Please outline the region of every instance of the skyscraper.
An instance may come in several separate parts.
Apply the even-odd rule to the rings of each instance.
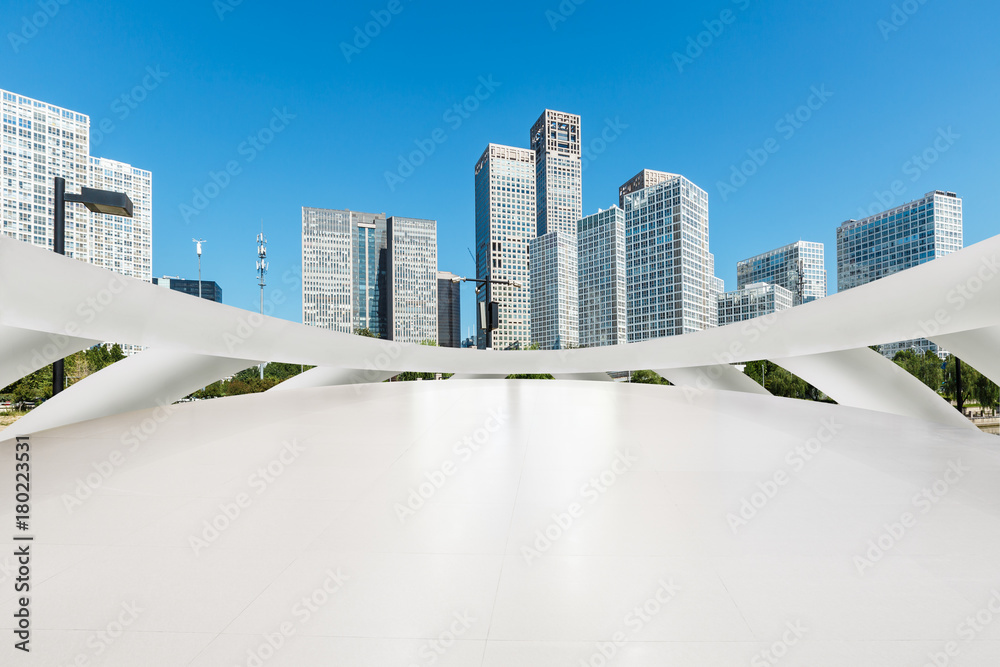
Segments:
[[[389,338],[395,341],[409,343],[420,343],[424,341],[438,341],[438,302],[436,221],[396,216],[392,216],[387,219],[386,232],[388,249],[387,278],[388,330]]]
[[[438,299],[438,333],[437,338],[438,346],[457,348],[461,347],[461,316],[460,301],[461,283],[454,280],[457,276],[451,272],[437,271]]]
[[[104,158],[88,157],[88,187],[126,193],[133,203],[134,210],[131,218],[89,212],[90,222],[88,252],[89,261],[98,266],[148,282],[152,280],[152,177],[151,173],[128,164]]]
[[[488,293],[499,305],[499,327],[492,335],[492,348],[503,349],[514,346],[526,347],[530,345],[531,286],[528,264],[528,241],[536,236],[536,180],[534,151],[490,143],[475,165],[476,241],[477,277],[481,279],[507,279],[517,282],[520,286],[492,285],[479,291],[476,302],[486,302]],[[482,349],[489,344],[482,330],[478,330],[477,346]]]
[[[719,326],[752,319],[784,310],[793,307],[793,293],[779,285],[767,283],[754,283],[740,288],[735,291],[721,294],[718,299],[718,322]]]
[[[624,209],[624,204],[625,196],[631,193],[678,177],[679,175],[660,171],[644,169],[637,174],[619,188],[619,206]]]
[[[80,187],[88,185],[90,116],[2,90],[2,131],[0,135],[0,147],[3,157],[3,170],[0,191],[2,218],[0,230],[4,234],[34,245],[51,249],[53,245],[53,222],[54,176],[66,178],[66,192],[79,192]],[[81,205],[66,205],[65,255],[85,261],[90,261],[89,211]]]
[[[624,211],[616,205],[611,208],[582,218],[578,223],[578,257],[579,347],[588,347],[623,344],[627,342],[627,327],[625,231]]]
[[[579,346],[579,334],[577,266],[578,259],[577,235],[554,229],[544,235],[536,237],[529,242],[530,270],[532,290],[531,301],[531,339],[542,349],[567,349]]]
[[[843,291],[887,276],[959,250],[963,247],[962,199],[953,192],[936,190],[919,199],[884,212],[858,220],[850,220],[841,224],[837,231],[838,290]],[[883,354],[891,358],[897,351],[913,348],[938,352],[937,346],[924,338],[890,343],[881,346]]]
[[[793,305],[799,305],[827,296],[827,279],[824,256],[824,244],[816,242],[798,241],[738,262],[737,267],[737,288],[740,289],[754,283],[770,283],[779,285],[793,293]]]
[[[385,293],[387,256],[385,215],[353,211],[302,207],[302,245],[303,323],[351,334],[356,328],[366,328],[379,337],[388,337]]]
[[[658,173],[645,171],[621,187],[625,224],[628,342],[692,332],[708,328],[717,320],[716,280],[712,270],[712,258],[709,252],[708,197],[706,192],[682,176],[674,175],[656,184],[625,192],[642,175]]]

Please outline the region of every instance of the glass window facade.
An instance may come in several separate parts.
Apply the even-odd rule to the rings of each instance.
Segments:
[[[754,283],[720,295],[718,299],[718,325],[722,326],[755,318],[770,314],[793,307],[793,293],[779,285],[764,283]]]
[[[799,241],[741,261],[737,265],[737,288],[741,289],[755,283],[770,283],[779,285],[793,293],[793,305],[799,305],[827,296],[827,275],[825,267],[824,245],[817,242]]]
[[[576,348],[579,344],[578,326],[577,235],[559,231],[553,231],[530,240],[529,249],[532,287],[531,316],[532,341],[543,350]]]
[[[436,221],[396,216],[390,216],[387,221],[388,253],[388,264],[387,273],[389,338],[395,341],[409,343],[438,340],[438,299]]]
[[[625,344],[627,340],[627,329],[625,227],[624,212],[617,205],[609,209],[582,218],[578,223],[577,232],[578,253],[579,345],[585,347]]]

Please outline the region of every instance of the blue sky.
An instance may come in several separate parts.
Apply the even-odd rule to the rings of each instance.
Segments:
[[[197,276],[192,237],[206,237],[203,276],[221,283],[227,304],[256,310],[255,239],[262,218],[270,243],[269,303],[275,316],[301,321],[301,299],[294,274],[300,263],[301,206],[347,208],[438,220],[439,268],[471,276],[475,269],[466,249],[474,247],[473,166],[488,142],[527,146],[530,126],[545,107],[581,114],[585,149],[592,153],[583,177],[583,214],[617,203],[617,186],[644,167],[682,173],[709,192],[711,245],[719,275],[733,288],[737,260],[800,239],[825,242],[830,292],[836,289],[835,227],[845,220],[944,188],[963,196],[966,245],[997,234],[1000,72],[1000,6],[986,2],[846,0],[835,3],[741,0],[620,4],[594,0],[478,4],[413,0],[279,5],[252,0],[153,3],[38,0],[3,3],[0,87],[91,115],[93,153],[150,169],[154,177],[153,275]],[[435,148],[411,174],[398,161],[430,141]],[[471,288],[463,287],[463,337],[473,321]],[[383,22],[366,42],[355,36],[377,18]],[[407,176],[387,183],[387,171]]]

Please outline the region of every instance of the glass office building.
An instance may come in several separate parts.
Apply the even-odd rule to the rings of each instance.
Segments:
[[[755,283],[740,288],[734,291],[721,294],[718,298],[718,324],[721,326],[752,319],[784,310],[793,307],[794,297],[792,292],[779,285],[767,283]]]
[[[381,338],[389,338],[387,311],[388,307],[387,280],[387,223],[385,214],[376,214],[351,211],[351,225],[353,232],[352,261],[352,283],[354,292],[352,302],[353,329],[364,328]]]
[[[528,260],[528,243],[536,234],[536,182],[535,155],[532,150],[494,144],[489,144],[475,166],[475,202],[477,279],[506,279],[516,282],[521,286],[492,285],[477,292],[477,303],[486,302],[488,293],[499,306],[499,328],[492,333],[492,347],[496,349],[525,348],[531,344],[531,283]],[[477,348],[487,348],[487,339],[482,329],[477,328]]]
[[[438,346],[457,348],[461,347],[461,318],[460,301],[461,283],[454,280],[457,276],[451,272],[437,271],[438,299],[438,333],[437,338]]]
[[[627,336],[630,343],[648,339],[694,332],[713,326],[717,320],[717,282],[712,271],[713,261],[709,252],[708,197],[706,192],[682,176],[674,176],[659,183],[624,194],[627,313]]]
[[[436,221],[432,220],[392,216],[387,219],[388,258],[387,271],[388,337],[395,341],[407,343],[436,342],[438,337],[438,301]]]
[[[592,347],[627,343],[627,325],[625,239],[625,222],[623,210],[616,205],[610,208],[582,218],[577,225],[579,343],[580,347]]]
[[[793,305],[799,305],[827,296],[827,278],[824,255],[824,244],[816,242],[798,241],[738,262],[737,267],[737,288],[741,289],[752,284],[761,283],[769,283],[779,285],[793,293]]]
[[[579,345],[578,291],[577,276],[577,235],[560,231],[551,231],[529,241],[529,259],[532,289],[531,312],[531,339],[542,349],[548,350],[573,348]]]
[[[160,278],[152,278],[152,283],[176,291],[197,297],[201,294],[201,298],[219,303],[222,303],[222,289],[215,281],[201,280],[199,285],[199,280],[183,279],[176,277],[165,276]]]
[[[530,129],[530,146],[535,155],[536,187],[537,235],[541,236],[551,231],[560,231],[575,236],[577,223],[582,216],[581,137],[581,116],[546,109]]]
[[[837,228],[837,278],[839,291],[851,289],[959,250],[963,247],[962,199],[952,192],[938,190],[927,194],[922,198],[881,213],[858,220],[848,220]],[[883,354],[890,358],[902,349],[929,350],[940,353],[936,345],[924,338],[883,344],[881,348]]]

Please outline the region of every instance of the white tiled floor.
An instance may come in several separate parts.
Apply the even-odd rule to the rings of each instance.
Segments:
[[[182,405],[133,450],[123,437],[150,415],[141,411],[33,436],[33,653],[27,658],[0,644],[0,664],[65,665],[432,666],[663,665],[920,666],[953,641],[959,652],[947,664],[967,667],[1000,664],[1000,615],[987,608],[1000,583],[1000,438],[856,410],[728,392],[690,397],[670,387],[560,381],[447,381],[299,390]],[[942,477],[953,460],[970,469],[926,512],[913,496]],[[862,572],[856,563],[905,511],[917,520]],[[836,436],[798,470],[788,457],[832,419],[839,425]],[[67,502],[117,450],[124,460],[77,504]],[[13,607],[12,560],[0,556],[0,611]],[[101,640],[127,602],[141,608],[135,620],[111,642]],[[8,489],[0,489],[0,527],[13,525]],[[12,468],[12,443],[0,443],[0,476]],[[806,628],[794,645],[780,645],[789,623]],[[279,465],[284,441],[297,441],[303,450]],[[991,616],[971,634],[963,621]],[[12,628],[10,612],[2,611],[0,628]],[[743,507],[745,524],[732,526]]]

